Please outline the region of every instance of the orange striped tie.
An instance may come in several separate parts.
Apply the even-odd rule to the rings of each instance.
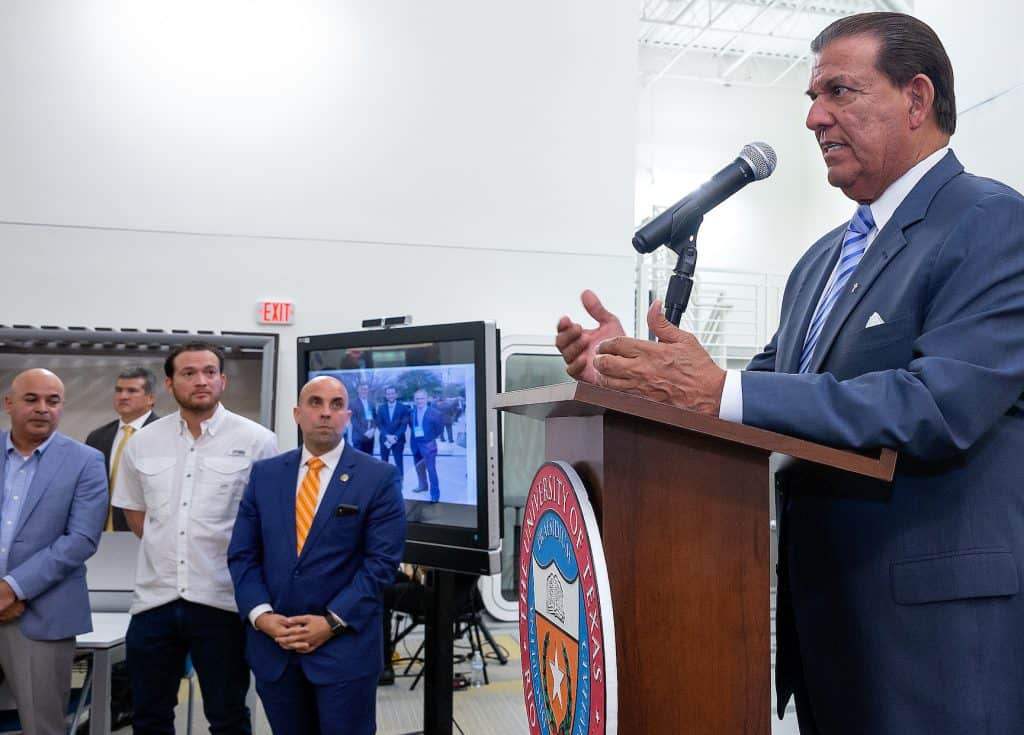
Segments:
[[[319,457],[313,457],[306,463],[308,468],[296,499],[296,525],[297,553],[300,555],[314,518],[320,485],[319,471],[325,464]]]

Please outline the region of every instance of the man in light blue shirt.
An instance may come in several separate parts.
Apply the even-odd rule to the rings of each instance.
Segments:
[[[24,733],[56,734],[65,732],[64,717],[69,695],[75,636],[92,630],[84,563],[96,550],[106,515],[107,483],[102,453],[56,432],[63,408],[64,388],[59,378],[48,370],[32,369],[17,375],[3,400],[11,421],[11,431],[0,433],[0,476],[3,480],[0,538],[0,664],[14,696]]]

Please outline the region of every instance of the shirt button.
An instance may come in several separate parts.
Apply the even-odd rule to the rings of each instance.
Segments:
[[[188,505],[187,501],[185,501],[182,504],[183,506],[187,506]]]
[[[185,561],[184,560],[180,560],[179,563],[180,565],[184,565],[185,563]]]
[[[179,531],[179,535],[185,535],[185,533],[182,529],[182,531]]]
[[[186,588],[180,588],[180,592],[184,593],[186,590]]]
[[[191,478],[192,475],[187,473],[186,478]]]

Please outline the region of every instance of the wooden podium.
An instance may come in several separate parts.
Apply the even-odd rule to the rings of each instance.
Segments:
[[[892,478],[897,453],[884,449],[876,456],[835,449],[707,416],[584,383],[565,384],[499,394],[496,408],[545,421],[545,459],[569,461],[587,484],[601,530],[612,592],[617,656],[618,733],[747,735],[770,734],[770,680],[769,457],[772,452],[887,481]]]

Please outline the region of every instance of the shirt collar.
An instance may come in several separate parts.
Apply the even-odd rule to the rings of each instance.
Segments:
[[[227,412],[222,403],[218,402],[218,404],[213,415],[206,420],[200,423],[200,436],[208,433],[214,437],[226,418]],[[178,414],[179,434],[183,434],[188,431],[187,425],[179,409]]]
[[[345,442],[343,438],[337,447],[319,457],[324,463],[324,467],[329,473],[333,473],[334,469],[340,460],[341,455],[345,447]],[[303,444],[300,462],[300,466],[304,467],[309,460],[314,456],[304,444]]]
[[[118,431],[123,430],[126,425],[132,426],[136,431],[142,428],[145,424],[152,412],[153,411],[148,411],[136,419],[127,423],[120,419],[119,422]]]
[[[55,430],[47,439],[34,449],[31,455],[34,454],[41,456],[52,442],[57,433]],[[7,457],[13,452],[17,453],[19,457],[21,456],[13,444],[10,432],[6,433],[5,447]]]
[[[896,210],[919,182],[945,155],[950,150],[948,146],[938,150],[919,162],[895,181],[873,202],[869,205],[875,224],[875,232],[881,232]]]

